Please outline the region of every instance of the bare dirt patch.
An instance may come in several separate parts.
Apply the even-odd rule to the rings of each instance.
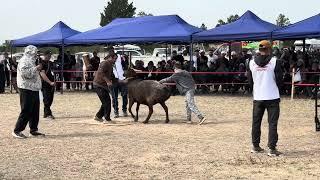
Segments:
[[[164,124],[165,114],[160,105],[155,106],[155,112],[150,120],[150,124],[133,123],[131,117],[117,119],[117,124],[105,124],[95,123],[92,118],[98,109],[100,103],[95,93],[65,93],[64,95],[56,94],[53,107],[53,111],[57,119],[53,121],[40,120],[40,131],[47,133],[47,138],[29,138],[25,140],[13,139],[10,134],[13,128],[19,113],[19,99],[17,94],[10,94],[0,95],[0,179],[262,179],[320,179],[320,133],[315,133],[313,118],[314,113],[312,100],[298,99],[293,102],[284,98],[281,103],[281,115],[279,123],[279,150],[284,151],[284,156],[276,158],[270,158],[265,154],[256,155],[250,154],[251,124],[252,102],[250,97],[228,96],[196,96],[196,102],[209,120],[203,126],[184,124],[185,117],[184,98],[180,96],[171,97],[168,101],[170,124]],[[262,133],[262,146],[266,149],[267,139],[267,122],[264,118]],[[140,112],[140,122],[146,118],[147,108],[142,106]],[[29,133],[27,128],[25,134]]]

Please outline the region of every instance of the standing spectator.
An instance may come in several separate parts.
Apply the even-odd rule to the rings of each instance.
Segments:
[[[63,81],[63,74],[61,72],[62,62],[59,62],[57,58],[56,60],[53,61],[53,70],[56,71],[54,74],[55,79],[56,83],[55,88],[56,86],[56,91],[60,91],[61,87],[62,87],[62,83],[56,81]]]
[[[42,89],[43,97],[44,109],[44,113],[43,118],[51,119],[55,119],[55,118],[52,113],[51,108],[52,102],[53,104],[54,92],[54,86],[55,84],[54,79],[54,75],[52,70],[53,64],[54,63],[50,62],[51,57],[51,53],[50,51],[46,51],[44,54],[44,59],[42,62],[43,67],[40,73],[40,74],[42,78]]]
[[[85,54],[81,57],[83,57],[83,73],[84,77],[83,78],[85,81],[85,86],[86,90],[89,90],[89,84],[91,84],[91,88],[93,89],[93,84],[90,82],[86,82],[88,81],[92,81],[94,79],[93,74],[93,67],[90,61],[90,59],[89,54]]]
[[[16,60],[16,57],[13,57],[11,62],[10,62],[11,78],[12,85],[15,91],[18,93],[17,80],[17,68],[18,64]]]
[[[83,75],[82,73],[83,69],[83,65],[82,60],[81,58],[77,58],[76,63],[72,68],[73,72],[74,71],[72,76],[73,78],[72,80],[77,82],[73,83],[73,87],[77,90],[82,90],[82,82],[81,82],[83,79]]]
[[[63,65],[63,81],[67,82],[66,83],[66,89],[69,90],[70,90],[70,83],[71,73],[69,72],[71,69],[71,61],[66,53],[65,52],[62,56],[62,49],[60,47],[59,52],[59,54],[57,60],[58,63],[59,61],[59,64]],[[64,62],[62,62],[62,57],[63,55],[64,57]],[[61,85],[63,89],[63,82]]]
[[[197,63],[199,61],[200,57],[200,52],[199,54],[200,50],[197,49],[193,52],[195,53],[192,59],[193,62],[191,62],[193,68],[194,67],[196,71],[198,66]]]
[[[226,56],[226,52],[224,51],[222,51],[217,61],[217,67],[216,72],[221,72],[221,73],[225,72],[229,72],[229,63],[225,56]],[[217,73],[216,78],[219,84],[220,83],[224,83],[228,81],[228,75],[224,74],[218,74]],[[220,85],[215,85],[215,92],[218,92]],[[222,90],[228,89],[227,88],[228,86],[222,84]]]
[[[9,87],[10,85],[10,62],[12,61],[11,57],[10,59],[7,52],[5,52],[4,55],[4,62],[5,72],[6,86]]]
[[[95,77],[93,81],[94,82],[95,90],[102,104],[94,119],[95,120],[101,122],[103,122],[103,116],[107,122],[111,122],[110,114],[111,112],[111,100],[109,94],[110,90],[109,89],[112,85],[114,77],[113,76],[113,67],[117,59],[117,54],[114,53],[114,51],[110,51],[106,57],[105,59],[106,60],[101,62]]]
[[[97,56],[97,52],[95,50],[93,53],[93,56],[90,60],[90,64],[92,65],[92,69],[93,71],[97,71],[99,67],[100,62],[100,58]]]
[[[204,72],[208,70],[208,58],[205,54],[205,51],[202,50],[200,53],[200,55],[197,62],[197,68],[198,66],[197,70],[200,72],[203,72],[204,70]]]
[[[197,70],[199,72],[208,72],[209,69],[207,63],[208,65],[208,57],[206,56],[204,51],[202,50],[200,53],[200,57],[198,58],[197,67],[198,65]],[[197,84],[198,83],[203,84],[207,82],[206,80],[207,80],[208,75],[206,74],[198,74],[196,77]],[[199,86],[199,88],[202,92],[203,93],[207,93],[209,90],[210,89],[206,86],[202,85],[203,86]]]
[[[41,88],[41,81],[40,72],[42,69],[42,64],[36,65],[36,60],[37,48],[31,45],[26,47],[24,53],[23,57],[19,61],[17,71],[17,83],[19,88],[20,96],[20,100],[21,112],[16,124],[14,130],[11,134],[16,138],[22,139],[27,137],[21,132],[25,130],[28,123],[30,128],[30,136],[46,136],[43,134],[38,132],[39,114],[40,105],[39,98],[39,91]]]
[[[5,73],[5,63],[4,59],[0,59],[0,94],[5,92],[5,76],[6,78]]]
[[[209,69],[216,69],[216,65],[218,57],[218,56],[214,54],[214,50],[212,48],[211,50],[210,48],[209,53],[207,57],[208,57],[208,64],[207,64]]]
[[[100,58],[98,56],[96,51],[93,52],[93,56],[90,60],[90,63],[92,67],[92,71],[95,71],[90,73],[92,75],[90,75],[92,78],[93,81],[95,74],[95,72],[98,70],[100,62]]]
[[[180,62],[182,65],[184,62],[184,57],[182,55],[178,55],[177,51],[175,49],[173,52],[172,50],[172,55],[171,60],[175,60],[176,62]]]
[[[114,66],[113,67],[113,74],[115,78],[114,82],[112,84],[111,90],[113,106],[115,118],[119,118],[118,96],[119,93],[119,91],[122,97],[122,108],[123,116],[126,117],[128,116],[127,112],[128,96],[128,90],[127,85],[123,83],[119,83],[119,81],[121,81],[125,80],[124,73],[124,69],[122,65],[121,55],[117,55],[117,59]]]
[[[283,76],[280,61],[277,61],[277,58],[272,56],[271,42],[264,40],[259,43],[259,47],[260,55],[253,60],[249,62],[249,67],[248,78],[250,83],[253,88],[253,111],[252,134],[252,139],[253,147],[251,151],[253,153],[260,153],[264,151],[260,146],[261,124],[263,116],[265,109],[267,109],[268,113],[269,132],[268,145],[269,149],[268,156],[279,156],[281,153],[276,148],[278,140],[278,136],[277,129],[280,110],[280,95],[279,90],[282,86],[282,78]]]
[[[186,100],[187,122],[187,123],[191,123],[191,114],[192,112],[196,114],[199,119],[199,125],[201,125],[206,119],[198,109],[194,101],[194,93],[195,83],[190,73],[184,70],[182,70],[182,66],[178,61],[175,65],[175,70],[174,68],[175,73],[171,76],[167,78],[160,81],[160,83],[173,82],[175,82],[180,93],[185,95]]]
[[[229,61],[229,71],[232,72],[236,72],[238,70],[240,62],[239,64],[239,62],[237,54],[235,51],[232,51],[231,54],[231,59]]]
[[[75,66],[76,60],[75,55],[72,55],[70,51],[67,51],[66,53],[68,57],[69,61],[69,68],[71,68],[74,64]]]

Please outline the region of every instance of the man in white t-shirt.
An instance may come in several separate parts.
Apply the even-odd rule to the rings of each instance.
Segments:
[[[282,81],[283,75],[280,62],[277,58],[272,56],[272,47],[270,41],[264,40],[259,43],[259,51],[260,55],[255,57],[254,59],[249,62],[249,69],[248,76],[249,82],[253,90],[253,111],[252,134],[252,141],[253,147],[251,151],[253,153],[260,153],[265,151],[260,147],[261,125],[262,120],[265,109],[267,109],[268,114],[269,132],[268,141],[268,145],[269,149],[268,156],[278,156],[282,153],[276,149],[278,138],[277,128],[280,111],[280,95],[279,90],[282,86]]]
[[[128,94],[127,85],[123,83],[114,82],[112,86],[112,92],[111,90],[113,106],[115,118],[118,118],[119,116],[118,97],[119,91],[122,97],[122,106],[123,116],[125,117],[129,116],[127,114]],[[118,55],[118,57],[113,68],[113,74],[115,78],[118,81],[122,81],[125,79],[124,74],[124,68],[122,63],[122,59],[120,55]]]

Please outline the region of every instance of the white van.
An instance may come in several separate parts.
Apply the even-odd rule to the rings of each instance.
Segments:
[[[320,40],[318,39],[306,39],[305,43],[306,47],[306,51],[312,51],[320,49]],[[303,51],[303,42],[302,40],[298,40],[294,42],[295,50],[296,51]]]

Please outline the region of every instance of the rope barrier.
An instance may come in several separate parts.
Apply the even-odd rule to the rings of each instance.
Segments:
[[[194,85],[199,86],[203,86],[222,85],[249,85],[249,83],[220,83],[216,82],[218,83],[197,83]],[[247,72],[191,72],[191,74],[207,74],[211,75],[218,74],[216,75],[227,74],[244,74]],[[316,84],[304,83],[306,84],[300,83],[285,83],[283,84],[288,85],[296,87],[320,87],[320,84]],[[156,72],[152,72],[140,71],[142,72],[137,72],[137,74],[172,74],[175,72],[160,72],[154,71]],[[54,81],[57,83],[93,83],[93,81]],[[97,72],[95,71],[77,71],[68,70],[64,71],[54,71],[54,73],[69,72],[83,72],[81,73],[88,72]],[[300,73],[311,74],[320,74],[320,72],[302,72]],[[163,83],[166,85],[173,86],[177,85],[174,83]]]
[[[246,72],[189,72],[192,74],[244,74],[248,72]],[[143,71],[139,72],[135,72],[138,74],[150,74],[148,73],[155,74],[172,74],[175,72],[169,71],[154,71],[150,72],[146,71]],[[75,73],[83,73],[98,72],[96,71],[83,71],[69,70],[65,70],[63,71],[52,71],[55,73],[59,73],[63,72],[62,73],[66,72]],[[300,73],[305,74],[320,74],[320,72],[310,72],[304,71],[306,72],[301,71]]]

